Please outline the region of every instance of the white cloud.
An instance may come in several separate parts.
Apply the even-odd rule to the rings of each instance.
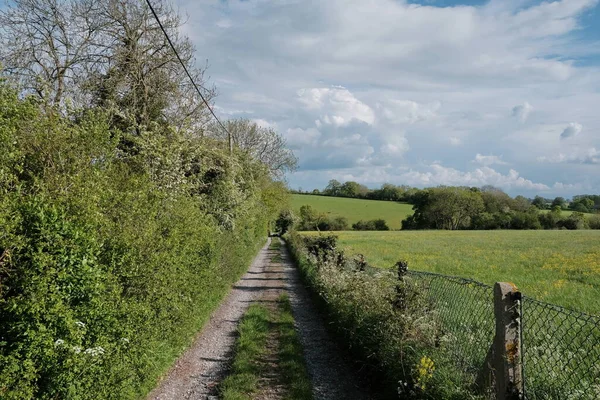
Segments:
[[[366,184],[375,184],[385,182],[394,182],[422,187],[431,187],[441,185],[472,186],[477,187],[492,185],[507,190],[549,191],[551,187],[542,183],[537,183],[523,177],[515,169],[510,169],[508,174],[503,174],[489,167],[483,167],[470,171],[463,171],[436,163],[417,169],[410,169],[406,170],[400,169],[395,170],[385,167],[363,169],[360,173],[344,172],[343,176],[348,180],[354,180]],[[564,190],[564,184],[557,182],[553,187]]]
[[[358,100],[351,92],[344,88],[336,87],[330,88],[320,88],[302,89],[297,92],[298,97],[301,103],[305,105],[309,110],[315,110],[321,113],[321,117],[317,125],[322,124],[341,126],[347,125],[353,120],[357,120],[372,124],[375,122],[375,116],[373,110],[367,105]]]
[[[284,135],[287,141],[288,146],[295,150],[301,149],[304,146],[313,146],[317,144],[318,140],[321,136],[321,132],[314,128],[309,128],[305,130],[300,128],[291,128],[286,131]]]
[[[478,153],[477,155],[476,153],[475,159],[471,162],[476,163],[484,166],[488,166],[496,164],[497,165],[505,165],[509,164],[507,163],[502,160],[502,156],[489,155],[485,156]]]
[[[543,191],[550,189],[547,185],[540,183],[535,183],[532,181],[524,178],[515,170],[512,168],[506,176],[489,167],[484,167],[478,168],[473,171],[466,172],[437,164],[433,164],[428,168],[432,171],[426,172],[411,171],[401,175],[407,183],[414,185],[430,186],[441,185],[478,186],[491,185],[505,189],[519,189]]]
[[[406,138],[399,136],[387,139],[386,143],[381,146],[380,150],[383,155],[396,156],[401,155],[407,152],[410,148],[410,147]]]
[[[425,6],[402,0],[331,0],[307,4],[304,0],[266,1],[175,0],[190,17],[186,30],[196,45],[198,60],[209,59],[208,74],[220,93],[216,100],[219,115],[235,117],[242,115],[275,123],[300,158],[300,171],[287,177],[292,185],[302,178],[304,186],[322,187],[328,178],[323,171],[348,175],[362,175],[361,168],[414,168],[438,159],[445,168],[460,168],[473,159],[473,154],[505,154],[514,169],[556,191],[548,176],[565,181],[580,180],[600,188],[600,176],[574,159],[554,168],[535,161],[538,156],[572,158],[563,139],[577,135],[577,145],[600,149],[599,138],[586,133],[600,131],[600,62],[594,57],[600,53],[600,47],[585,36],[588,31],[581,19],[599,0],[561,0],[555,1],[491,0],[477,6],[435,6],[438,2]],[[486,167],[498,164],[497,160],[483,158],[476,164]],[[512,185],[514,191],[536,190],[534,185]],[[389,174],[394,183],[403,183],[401,174]],[[562,188],[574,188],[571,181]]]
[[[563,130],[560,136],[562,140],[563,139],[569,138],[577,135],[582,131],[583,127],[582,125],[576,122],[572,122]]]
[[[408,100],[390,100],[383,104],[377,104],[383,116],[390,121],[397,124],[407,123],[410,124],[434,118],[441,106],[441,102],[437,101],[427,104],[421,104],[417,102]]]
[[[560,153],[554,156],[542,156],[537,158],[538,162],[555,163],[564,163],[587,164],[600,164],[600,151],[593,147],[591,148],[578,150],[569,154]]]
[[[226,29],[231,27],[232,25],[232,21],[228,19],[222,19],[216,22],[216,26],[217,26],[220,28]]]
[[[533,107],[527,102],[524,103],[524,104],[513,107],[512,112],[512,116],[517,118],[520,122],[525,122],[530,114],[533,110]]]
[[[458,146],[462,144],[462,142],[460,138],[456,137],[449,137],[449,141],[452,146]]]

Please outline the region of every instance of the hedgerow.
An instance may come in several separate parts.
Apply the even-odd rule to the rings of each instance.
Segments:
[[[265,166],[238,151],[231,155],[223,143],[181,135],[167,125],[152,125],[136,137],[111,129],[107,116],[97,111],[51,112],[31,99],[19,99],[16,92],[0,83],[0,273],[0,399],[133,399],[145,395],[187,346],[263,242],[269,222],[276,215],[284,194],[283,185],[272,181]]]
[[[292,231],[286,235],[287,243],[304,279],[324,310],[334,333],[362,366],[363,372],[368,371],[374,385],[389,397],[432,399],[461,399],[476,398],[459,378],[454,363],[445,352],[440,349],[440,342],[444,342],[444,333],[435,315],[436,311],[410,280],[398,281],[393,271],[369,268],[362,256],[352,261],[337,248],[335,236],[301,236]]]

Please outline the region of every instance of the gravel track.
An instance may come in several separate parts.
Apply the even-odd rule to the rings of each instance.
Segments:
[[[308,372],[312,382],[314,398],[320,400],[350,399],[354,400],[375,399],[361,384],[361,378],[352,367],[350,362],[343,356],[344,352],[334,341],[329,334],[323,318],[314,304],[302,282],[297,268],[291,260],[287,247],[283,246],[283,258],[284,270],[288,279],[288,285],[289,295],[297,330],[304,350],[304,356]]]
[[[301,282],[298,270],[293,264],[285,245],[281,247],[280,263],[269,262],[277,253],[269,249],[270,239],[260,251],[246,274],[234,285],[232,290],[197,337],[191,347],[182,355],[156,388],[147,396],[147,400],[201,400],[218,398],[218,385],[226,373],[232,358],[232,352],[236,336],[237,324],[251,303],[274,303],[281,292],[287,291],[289,295],[309,375],[313,385],[313,392],[315,400],[354,399],[358,400],[374,398],[358,386],[359,379],[348,362],[339,354],[343,354],[328,334],[325,323]],[[271,391],[264,387],[261,392],[265,399],[280,398],[281,392],[274,384]]]

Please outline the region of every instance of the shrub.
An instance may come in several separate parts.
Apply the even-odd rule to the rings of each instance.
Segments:
[[[346,217],[341,217],[329,218],[322,216],[317,225],[318,230],[323,231],[340,231],[348,229],[348,223]]]
[[[275,225],[277,232],[281,235],[285,234],[288,231],[292,229],[295,224],[296,224],[297,220],[295,216],[291,210],[287,209],[281,211],[276,221],[275,220]]]
[[[600,229],[600,214],[595,214],[591,216],[588,219],[589,228],[592,229]]]
[[[375,220],[363,221],[361,220],[356,223],[352,225],[353,230],[366,231],[385,231],[389,230],[389,227],[384,219],[375,219]]]
[[[121,133],[108,128],[107,118],[101,113],[80,113],[67,119],[52,113],[45,114],[30,100],[19,100],[16,93],[0,85],[0,202],[0,398],[5,399],[131,399],[143,397],[189,343],[263,242],[268,223],[278,210],[282,187],[272,182],[263,166],[243,154],[230,154],[222,144],[177,135],[167,126],[134,138],[138,154],[124,154],[119,148]]]
[[[536,230],[542,228],[540,221],[538,217],[537,211],[533,212],[534,211],[521,212],[517,211],[512,213],[511,216],[510,229],[529,230]]]
[[[545,213],[540,213],[538,217],[541,225],[545,229],[557,229],[561,227],[561,223],[563,219],[561,210],[559,209],[557,210],[553,210],[549,212]]]
[[[579,212],[574,212],[566,218],[561,220],[559,223],[559,227],[571,230],[586,229],[588,226],[588,222],[585,215]]]
[[[435,311],[424,297],[420,296],[418,288],[409,280],[399,283],[394,272],[387,270],[361,272],[337,250],[336,236],[303,237],[292,232],[286,238],[288,244],[304,278],[313,293],[319,295],[320,303],[329,317],[329,324],[341,341],[364,366],[378,387],[384,387],[398,395],[401,389],[403,396],[422,398],[468,398],[467,389],[461,387],[456,377],[456,370],[450,359],[436,350],[441,333],[435,319]],[[424,359],[428,365],[435,363],[436,372],[425,378],[420,372]],[[400,307],[397,303],[398,289],[403,293],[403,298],[411,299]]]

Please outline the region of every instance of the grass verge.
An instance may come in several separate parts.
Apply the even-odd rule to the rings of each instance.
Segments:
[[[259,379],[262,367],[260,363],[261,356],[265,354],[266,350],[267,339],[271,323],[270,311],[265,307],[257,305],[251,305],[240,323],[238,330],[239,336],[236,343],[235,350],[235,356],[230,375],[221,383],[221,392],[223,400],[230,400],[247,399],[258,390]]]
[[[283,380],[288,390],[288,395],[284,398],[296,400],[312,400],[312,389],[310,380],[307,373],[304,359],[302,346],[294,326],[294,319],[290,302],[287,294],[282,294],[279,299],[279,314],[278,318],[279,336],[279,353],[280,367]]]
[[[281,381],[285,387],[284,399],[293,400],[312,400],[312,388],[305,365],[302,348],[294,326],[294,320],[290,303],[286,294],[282,294],[279,298],[275,312],[267,307],[260,305],[252,305],[243,318],[238,329],[239,335],[235,349],[235,356],[230,375],[221,384],[221,397],[225,400],[252,399],[260,391],[260,378],[267,368],[263,361],[266,355],[268,337],[276,330],[276,337],[278,341],[278,364],[277,368]]]

